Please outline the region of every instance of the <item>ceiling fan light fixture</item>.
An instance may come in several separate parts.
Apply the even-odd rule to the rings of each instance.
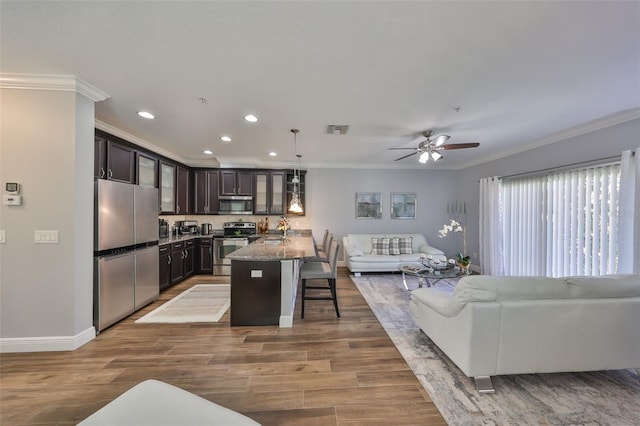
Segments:
[[[432,157],[433,161],[437,161],[443,158],[442,154],[441,154],[437,151],[432,151],[431,154],[431,159]]]
[[[421,153],[420,154],[418,161],[423,164],[427,163],[429,159],[429,152],[427,151],[425,151]]]

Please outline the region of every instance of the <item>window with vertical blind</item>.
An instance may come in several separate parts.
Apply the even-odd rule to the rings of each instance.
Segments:
[[[618,217],[620,186],[620,164],[611,164],[559,172],[541,176],[503,180],[503,223],[504,267],[506,275],[542,275],[546,276],[597,275],[616,273],[618,258]]]

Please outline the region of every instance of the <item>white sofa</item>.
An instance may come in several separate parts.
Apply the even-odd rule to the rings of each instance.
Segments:
[[[498,277],[477,275],[462,278],[451,295],[434,288],[423,288],[412,291],[409,305],[411,316],[430,339],[469,377],[475,377],[479,392],[493,392],[490,376],[496,375],[607,370],[617,369],[640,368],[640,275],[615,275],[596,277],[545,278],[541,277]]]
[[[384,272],[397,271],[397,267],[399,263],[407,263],[419,261],[421,254],[430,255],[443,261],[446,261],[446,256],[444,256],[444,252],[430,245],[422,234],[415,233],[413,234],[348,234],[343,237],[343,247],[345,258],[345,262],[350,271],[354,273],[358,276],[362,272]],[[386,238],[390,239],[395,238],[411,238],[411,253],[393,254],[372,254],[372,238]]]

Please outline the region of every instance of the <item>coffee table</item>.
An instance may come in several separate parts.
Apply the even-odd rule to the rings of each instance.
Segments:
[[[406,281],[406,275],[414,276],[418,278],[418,287],[421,289],[424,283],[427,287],[431,287],[441,279],[450,278],[460,278],[469,275],[469,272],[463,271],[453,265],[445,269],[434,269],[420,263],[405,263],[398,265],[398,269],[402,274],[402,278],[405,291],[409,290]]]

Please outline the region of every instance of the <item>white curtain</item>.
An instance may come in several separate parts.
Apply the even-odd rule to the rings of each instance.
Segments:
[[[618,269],[618,237],[620,165],[613,164],[550,174],[542,176],[504,181],[504,242],[506,275],[541,275],[545,276],[598,275],[616,273]]]
[[[479,252],[481,273],[487,275],[504,275],[503,250],[502,204],[502,181],[496,177],[480,179],[480,190],[479,197],[480,201],[479,212]]]
[[[620,194],[619,219],[619,250],[618,273],[640,273],[640,147],[634,151],[623,151],[621,161]]]

